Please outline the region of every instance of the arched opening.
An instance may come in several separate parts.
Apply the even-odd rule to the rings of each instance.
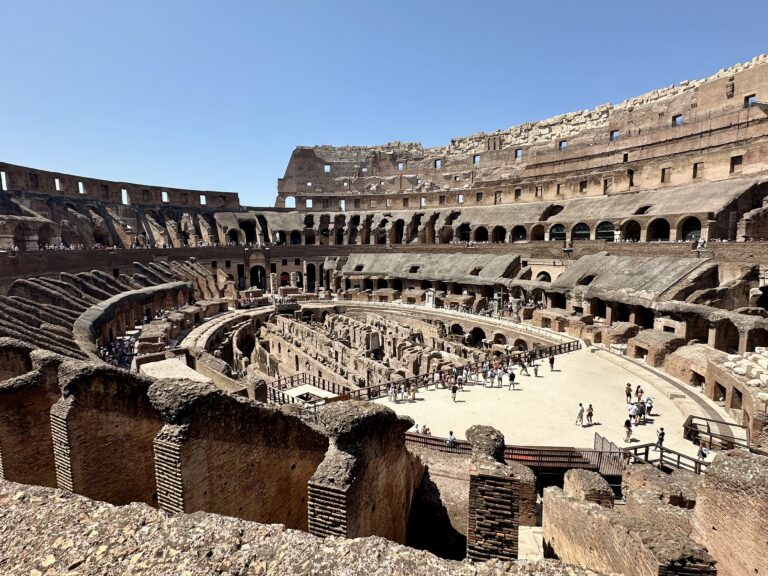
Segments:
[[[18,224],[14,229],[14,244],[19,251],[25,251],[27,247],[26,245],[27,239],[30,235],[30,231],[29,227],[25,224]]]
[[[290,277],[288,273],[286,272],[282,272],[279,277],[280,287],[287,286],[290,284]]]
[[[315,265],[311,263],[306,263],[306,270],[307,290],[311,292],[315,292],[316,282],[316,272]]]
[[[38,239],[38,243],[39,247],[43,247],[51,243],[51,238],[53,234],[52,228],[49,224],[45,224],[40,226],[37,233]]]
[[[290,232],[289,239],[290,245],[300,245],[301,243],[301,234],[298,230],[294,230]]]
[[[507,339],[505,335],[500,333],[498,333],[494,335],[493,340],[494,344],[502,345],[506,345],[507,343]]]
[[[295,208],[296,206],[296,201],[295,197],[291,196],[287,196],[284,200],[284,207],[287,208]]]
[[[308,229],[304,231],[304,237],[305,245],[313,245],[316,243],[316,239],[314,230]]]
[[[267,286],[267,282],[266,269],[262,266],[256,265],[250,268],[250,286],[258,288],[262,290],[266,290]]]
[[[756,347],[765,347],[768,343],[768,330],[760,328],[756,328],[749,331],[747,334],[746,351],[749,352],[753,352]]]
[[[238,224],[243,233],[247,243],[257,243],[257,236],[255,222],[249,221],[243,221]]]
[[[589,274],[583,276],[577,280],[576,284],[579,285],[588,285],[594,280],[595,276],[594,274]]]
[[[621,225],[621,236],[622,240],[638,242],[640,239],[641,229],[640,225],[637,221],[633,220],[628,220]]]
[[[372,279],[368,278],[364,278],[366,279],[363,279],[363,289],[366,290],[373,290],[374,287]]]
[[[344,244],[344,228],[336,228],[335,235],[335,244],[340,245]]]
[[[402,291],[402,280],[398,278],[396,278],[392,280],[391,287],[394,289],[398,291]]]
[[[464,335],[464,330],[462,326],[456,323],[452,325],[450,329],[450,333],[454,335]]]
[[[596,239],[599,240],[610,242],[614,241],[614,227],[613,223],[606,221],[599,223],[596,229]]]
[[[234,243],[239,243],[239,239],[240,233],[238,229],[232,229],[228,230],[227,234],[227,238],[229,242]]]
[[[459,226],[458,231],[458,237],[460,241],[465,242],[469,241],[471,238],[471,228],[469,223],[464,223]]]
[[[443,226],[438,235],[440,243],[445,244],[449,243],[453,240],[454,236],[454,231],[452,227],[448,226]]]
[[[474,231],[474,237],[475,241],[480,242],[488,242],[488,229],[482,226],[478,226]]]
[[[550,228],[549,237],[551,241],[562,241],[566,240],[566,233],[565,226],[561,224],[555,224]]]
[[[304,285],[303,280],[303,274],[300,270],[295,273],[296,282],[296,286],[302,289]]]
[[[551,276],[548,272],[544,271],[538,273],[536,277],[536,281],[545,282],[551,282]]]
[[[107,233],[100,227],[94,227],[92,232],[94,244],[104,246],[108,246],[109,242]]]
[[[524,241],[527,239],[527,232],[524,226],[517,226],[513,227],[511,235],[513,242]]]
[[[286,243],[286,235],[285,231],[280,230],[275,232],[274,239],[274,243],[277,245],[282,245]]]
[[[507,233],[505,228],[501,226],[495,226],[492,231],[492,243],[504,243],[506,240],[506,235]]]
[[[399,219],[394,222],[393,228],[392,243],[397,244],[402,244],[404,235],[404,227],[405,225],[403,219]]]
[[[647,240],[650,241],[669,241],[670,235],[670,226],[667,220],[660,218],[649,223],[648,227]]]
[[[519,338],[515,340],[513,345],[516,350],[521,351],[528,351],[528,345],[526,341],[520,338]]]
[[[376,280],[376,289],[383,289],[388,288],[388,281],[385,279],[380,278]]]
[[[486,337],[486,335],[483,329],[479,327],[473,327],[467,335],[465,341],[470,346],[477,347],[482,345]]]
[[[584,223],[578,223],[572,228],[571,233],[571,241],[586,240],[590,240],[590,229],[588,225]]]
[[[598,298],[592,298],[590,301],[590,313],[595,317],[606,318],[606,305],[604,301]]]
[[[693,241],[698,240],[701,236],[701,223],[698,218],[691,216],[682,221],[680,225],[680,232],[678,237],[686,241]]]
[[[531,227],[531,236],[530,234],[531,241],[543,241],[545,238],[545,229],[543,225],[539,224]]]

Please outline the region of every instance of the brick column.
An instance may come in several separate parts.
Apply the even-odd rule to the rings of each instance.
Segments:
[[[465,433],[472,446],[472,458],[470,466],[470,483],[467,532],[467,559],[483,562],[493,558],[504,560],[515,560],[518,556],[519,526],[533,524],[535,520],[535,477],[528,467],[515,463],[507,464],[504,460],[504,437],[500,432],[488,426],[473,426]]]

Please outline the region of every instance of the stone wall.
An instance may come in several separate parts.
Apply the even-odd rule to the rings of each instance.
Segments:
[[[154,440],[160,508],[172,512],[192,512],[203,510],[260,522],[284,524],[288,528],[307,530],[307,483],[325,456],[329,444],[326,437],[297,418],[285,415],[277,409],[226,394],[210,386],[195,385],[182,381],[156,381],[150,391],[153,404],[161,408],[166,424]]]
[[[390,410],[380,405],[357,402],[338,402],[324,406],[319,413],[320,424],[331,438],[328,452],[309,483],[309,532],[318,535],[344,535],[348,537],[380,535],[396,542],[405,542],[413,497],[422,477],[423,465],[405,449],[404,432],[414,425],[410,418],[398,417]]]
[[[731,451],[718,454],[710,465],[699,489],[693,520],[693,537],[710,551],[717,561],[718,573],[722,576],[768,575],[768,557],[766,553],[766,537],[768,529],[768,458],[743,451]]]
[[[713,560],[704,549],[673,528],[660,525],[650,513],[647,518],[625,516],[616,510],[603,508],[596,504],[567,497],[559,487],[545,488],[543,503],[544,546],[565,562],[608,573],[621,573],[627,576],[651,576],[717,574]]]

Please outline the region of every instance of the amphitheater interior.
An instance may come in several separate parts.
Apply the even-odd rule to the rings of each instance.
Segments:
[[[701,80],[687,81],[620,102],[493,132],[455,138],[441,148],[397,141],[374,147],[299,146],[292,152],[273,207],[241,206],[238,194],[109,181],[0,163],[0,536],[0,572],[10,574],[209,574],[292,573],[485,574],[768,575],[768,56],[760,56]],[[682,422],[667,429],[667,446],[623,441],[621,434],[597,434],[577,446],[555,446],[543,431],[535,443],[506,443],[503,410],[448,437],[415,425],[406,408],[450,391],[457,378],[478,397],[495,366],[517,371],[571,360],[613,367],[623,399],[624,373],[674,404]],[[547,426],[548,408],[530,400],[529,434]]]

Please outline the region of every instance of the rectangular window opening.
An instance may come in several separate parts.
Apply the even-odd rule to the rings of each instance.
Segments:
[[[168,203],[169,201],[169,196],[167,191],[161,191],[161,198],[163,203]]]
[[[231,260],[225,260],[225,266],[226,268],[230,268],[231,266]]]
[[[402,162],[398,162],[397,165],[397,170],[399,171],[403,171],[404,169],[404,163]]]
[[[560,140],[558,144],[558,148],[561,152],[562,151],[566,150],[568,145],[567,140]]]
[[[339,210],[343,212],[346,211],[346,200],[344,199],[340,199],[339,202]]]
[[[541,186],[536,186],[535,189],[535,197],[542,197],[543,193],[543,187]]]
[[[323,168],[324,173],[326,173],[326,174],[331,172],[331,165],[327,164],[325,164]]]
[[[79,194],[84,194],[86,193],[86,189],[84,184],[82,181],[78,181],[78,190]]]
[[[385,202],[385,203],[387,207],[391,207],[392,205],[392,200],[391,198],[387,198]]]
[[[474,155],[473,158],[473,164],[477,165],[480,164],[480,155]]]
[[[557,184],[556,187],[556,195],[561,195],[561,184]]]
[[[582,193],[586,192],[588,188],[588,181],[584,180],[586,181],[580,181],[579,184],[579,192]]]
[[[55,189],[58,192],[62,191],[61,190],[61,182],[59,178],[56,178],[54,179]]]
[[[417,273],[420,267],[421,266],[411,266],[409,269],[409,273],[412,274]]]
[[[620,138],[620,131],[618,130],[612,130],[609,135],[610,141],[618,141]]]
[[[202,193],[199,197],[200,205],[206,205],[207,203],[206,196],[203,194]]]
[[[406,208],[409,206],[409,197],[408,199],[407,197],[402,199],[402,205],[405,209]]]
[[[677,114],[672,117],[672,126],[682,126],[684,122],[684,118],[682,114]]]
[[[483,193],[481,192],[477,192],[476,195],[476,202],[482,202],[483,198]]]
[[[362,173],[366,173],[368,172],[368,168],[366,167],[362,167],[361,170]]]
[[[309,209],[313,208],[313,199],[309,198],[307,199],[305,199],[305,207]]]
[[[741,155],[731,157],[730,162],[730,173],[740,173],[742,169],[743,161],[743,156]]]
[[[701,177],[703,173],[704,163],[702,162],[696,162],[693,164],[692,179],[696,179]]]
[[[752,94],[744,97],[744,108],[750,108],[756,105],[757,103],[756,95]]]
[[[661,181],[662,183],[666,183],[670,182],[671,178],[671,173],[672,169],[668,167],[669,168],[662,168],[661,173]]]
[[[624,153],[623,156],[623,163],[627,163],[629,160],[629,155],[628,153]]]
[[[605,178],[603,181],[603,193],[605,194],[609,193],[611,188],[613,184],[613,179],[611,178]]]
[[[457,199],[458,204],[463,204],[464,202],[464,195],[462,194],[458,194]]]
[[[128,191],[125,189],[121,189],[121,200],[123,205],[127,205],[129,204],[129,200]]]
[[[494,194],[494,205],[498,205],[502,203],[502,191],[496,191]]]
[[[306,186],[308,187],[312,187],[312,183],[311,181],[307,181]]]
[[[6,173],[4,172],[0,172],[0,186],[4,192],[8,190],[6,177]]]
[[[427,206],[427,201],[426,197],[421,197],[420,200],[420,207],[423,208]]]
[[[522,188],[515,188],[514,191],[514,198],[516,199],[520,199],[522,196]]]
[[[434,165],[435,169],[440,169],[442,166],[442,160],[438,159],[434,161]]]
[[[523,155],[523,150],[520,148],[516,149],[515,148],[515,152],[514,156],[516,160],[522,159]]]
[[[38,190],[39,188],[39,178],[38,174],[34,173],[29,173],[29,177],[30,187],[33,190]]]
[[[444,195],[440,195],[439,198],[439,205],[445,205],[446,203],[446,196]]]

